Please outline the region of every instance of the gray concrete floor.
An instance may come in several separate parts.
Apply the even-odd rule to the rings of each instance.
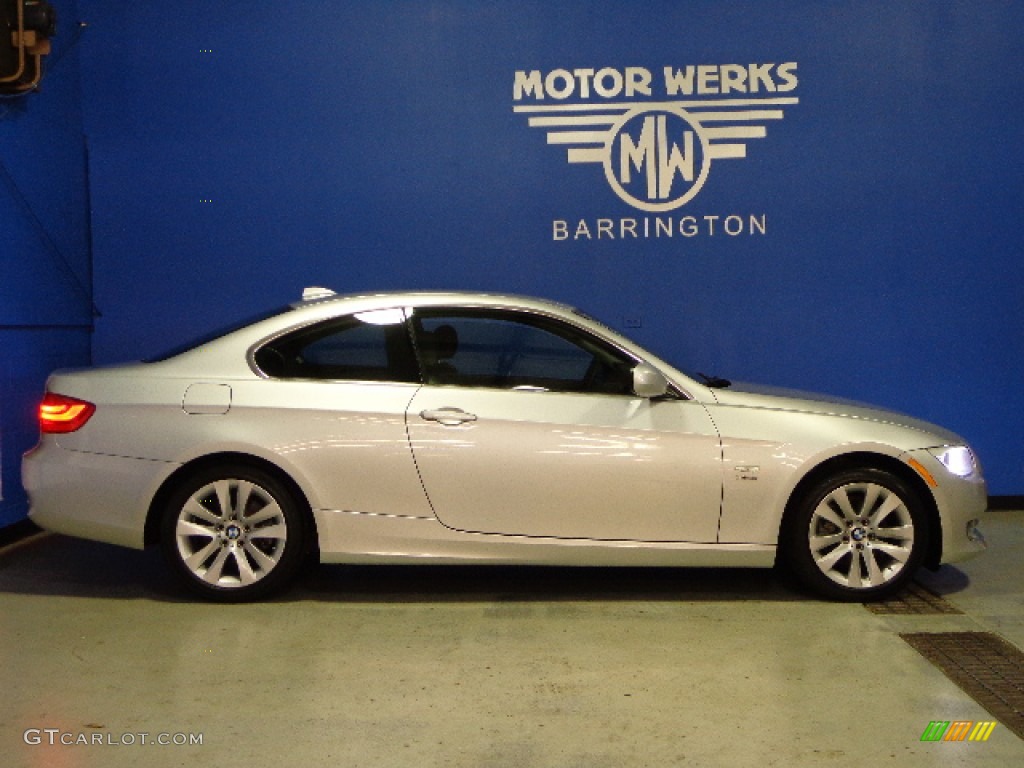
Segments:
[[[169,580],[158,556],[44,534],[0,551],[0,766],[348,766],[623,768],[637,766],[1024,766],[1024,742],[998,725],[987,743],[921,743],[920,736],[931,720],[993,720],[991,716],[899,638],[903,631],[985,630],[1024,647],[1024,512],[997,512],[985,522],[991,550],[980,558],[920,579],[966,612],[957,616],[876,616],[860,605],[829,604],[806,597],[767,571],[315,566],[278,602],[222,607],[190,601]],[[153,745],[160,734],[201,735],[202,745]],[[37,729],[40,744],[26,744],[26,730]],[[97,738],[104,743],[60,745]]]

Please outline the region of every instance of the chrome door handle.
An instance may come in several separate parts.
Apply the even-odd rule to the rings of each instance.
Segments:
[[[420,412],[421,418],[425,420],[434,421],[446,426],[456,426],[468,422],[477,421],[477,416],[454,407],[444,407],[434,410],[424,410]]]

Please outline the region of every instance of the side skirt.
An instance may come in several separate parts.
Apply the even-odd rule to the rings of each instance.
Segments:
[[[703,567],[771,567],[775,562],[776,546],[760,544],[716,544],[676,542],[605,541],[500,535],[453,531],[435,519],[326,510],[317,510],[315,515],[320,541],[320,561],[326,563],[490,564],[517,564],[575,566],[680,566]]]

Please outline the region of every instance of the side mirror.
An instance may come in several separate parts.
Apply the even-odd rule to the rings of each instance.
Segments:
[[[648,363],[639,363],[632,369],[633,383],[633,390],[636,396],[651,399],[663,396],[668,392],[669,383],[666,377]]]

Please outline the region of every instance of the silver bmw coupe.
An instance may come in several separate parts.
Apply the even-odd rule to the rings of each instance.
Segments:
[[[988,502],[979,462],[963,439],[941,428],[891,412],[801,394],[774,392],[681,371],[572,307],[534,299],[467,293],[416,293],[346,296],[312,287],[299,302],[150,361],[51,375],[40,408],[41,440],[22,463],[32,521],[51,531],[137,548],[158,544],[182,582],[210,600],[259,599],[289,583],[308,553],[332,563],[503,563],[618,566],[786,566],[815,593],[841,601],[889,597],[921,567],[962,560],[985,549],[977,524]]]

